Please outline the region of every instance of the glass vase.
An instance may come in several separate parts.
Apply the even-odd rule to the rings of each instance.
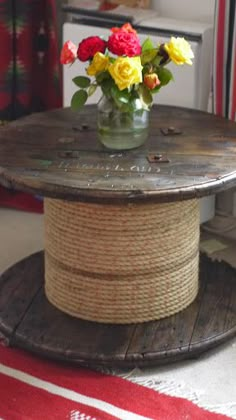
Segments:
[[[148,136],[149,128],[149,111],[142,108],[140,99],[136,99],[137,103],[134,111],[128,110],[125,111],[117,107],[114,101],[104,95],[101,99],[98,104],[97,116],[98,132],[99,139],[104,146],[112,150],[126,150],[136,148],[144,144]]]

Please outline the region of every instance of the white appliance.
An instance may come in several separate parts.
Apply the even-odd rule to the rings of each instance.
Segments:
[[[174,77],[174,82],[171,82],[155,96],[155,102],[160,104],[175,105],[207,111],[211,87],[211,60],[212,54],[213,32],[212,27],[208,24],[192,22],[188,22],[156,16],[154,18],[140,21],[137,27],[141,40],[146,39],[148,35],[156,44],[167,42],[171,35],[178,36],[184,36],[190,43],[195,56],[192,66],[184,66],[181,68],[171,63],[169,67],[172,72]],[[95,35],[107,37],[110,33],[109,28],[91,23],[91,19],[84,19],[80,19],[76,18],[77,22],[66,22],[63,26],[63,43],[69,40],[77,44],[83,39],[90,36]],[[76,87],[71,80],[76,76],[86,74],[85,67],[89,64],[77,62],[71,66],[63,66],[63,106],[69,106],[71,98],[76,89]],[[202,223],[214,217],[215,197],[211,196],[201,199],[201,223]],[[101,95],[98,90],[94,95],[89,98],[88,103],[97,103]],[[114,22],[109,26],[115,26]],[[118,22],[117,26],[121,26]]]

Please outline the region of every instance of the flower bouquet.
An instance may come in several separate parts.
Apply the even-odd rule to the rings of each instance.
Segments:
[[[66,42],[62,48],[60,60],[62,64],[72,64],[77,60],[88,63],[86,70],[87,76],[77,76],[72,80],[78,88],[71,100],[71,108],[78,111],[99,86],[104,95],[98,105],[98,119],[99,137],[103,144],[110,147],[110,140],[113,144],[111,148],[132,148],[143,144],[148,134],[148,112],[151,108],[153,101],[153,97],[161,88],[169,83],[174,78],[167,66],[171,61],[177,65],[192,64],[193,53],[190,44],[183,38],[172,37],[168,43],[154,45],[151,39],[147,38],[142,44],[135,29],[128,22],[119,28],[112,28],[111,33],[107,40],[97,36],[92,36],[82,40],[78,46],[70,41]]]

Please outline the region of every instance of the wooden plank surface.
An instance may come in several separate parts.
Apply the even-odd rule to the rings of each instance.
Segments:
[[[194,327],[199,311],[199,306],[203,295],[205,291],[205,284],[202,283],[196,300],[186,309],[172,316],[156,321],[136,325],[135,333],[133,335],[127,354],[127,358],[142,361],[144,364],[146,360],[162,361],[164,359],[177,359],[189,352],[189,345],[193,332]]]
[[[0,276],[0,330],[6,337],[10,339],[18,325],[24,317],[25,313],[27,312],[32,301],[41,288],[44,281],[44,273],[43,254],[36,253],[30,257],[31,264],[28,263],[28,259],[22,260],[20,264],[17,264],[10,268]]]
[[[120,361],[124,360],[130,338],[134,329],[133,325],[122,326],[105,325],[97,323],[80,320],[67,315],[62,312],[50,304],[46,298],[42,289],[17,329],[14,338],[14,343],[29,350],[44,354],[55,359],[67,360],[79,363],[81,361],[88,360],[101,363],[108,358],[114,361]]]
[[[139,324],[119,325],[102,324],[80,320],[65,314],[54,307],[46,299],[42,285],[43,281],[43,256],[42,252],[29,257],[11,268],[0,277],[0,336],[4,335],[9,339],[9,343],[45,357],[69,362],[81,365],[96,365],[124,367],[147,366],[162,364],[196,356],[209,349],[226,341],[236,333],[236,271],[224,263],[213,262],[206,257],[201,257],[200,278],[201,287],[197,298],[189,307],[175,315],[161,320]]]
[[[236,305],[236,300],[232,301],[232,296],[235,296],[236,283],[235,270],[226,264],[221,263],[216,261],[215,263],[205,264],[205,268],[202,274],[202,281],[206,284],[205,291],[202,297],[197,318],[193,330],[190,346],[190,350],[194,348],[201,347],[203,342],[207,342],[217,340],[218,334],[223,334],[224,331],[229,331],[235,327]],[[211,281],[207,280],[211,277]]]
[[[88,106],[76,113],[68,109],[55,110],[31,115],[1,128],[0,133],[0,183],[17,189],[52,197],[111,203],[149,200],[158,202],[179,200],[207,195],[234,186],[236,181],[236,127],[235,123],[208,113],[189,109],[164,106],[154,106],[150,113],[150,135],[145,145],[134,150],[123,152],[112,152],[102,146],[97,139],[96,122],[96,107]],[[178,129],[181,134],[173,135],[172,131],[167,129],[172,127]],[[150,155],[158,157],[151,162]]]

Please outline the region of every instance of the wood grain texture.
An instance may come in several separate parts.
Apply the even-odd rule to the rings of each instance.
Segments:
[[[68,109],[56,110],[32,115],[0,128],[0,184],[14,188],[47,196],[75,200],[113,203],[149,200],[159,202],[181,200],[212,194],[233,186],[236,182],[236,123],[208,113],[189,109],[165,106],[154,106],[150,114],[150,137],[145,145],[132,151],[120,152],[112,152],[102,146],[97,139],[96,126],[96,106],[87,106],[80,112],[75,113]],[[163,161],[150,162],[149,155],[162,155]],[[181,134],[174,135],[168,127],[174,127]]]
[[[29,272],[29,266],[27,260],[23,260],[20,265],[16,264],[9,270],[8,270],[0,276],[0,331],[10,337],[14,332],[24,315],[26,313],[31,302],[34,297],[42,287],[44,280],[44,261],[38,257],[38,253],[31,256],[31,262],[32,272]],[[30,277],[30,284],[24,281],[26,277]],[[8,308],[13,308],[13,310],[8,310]]]
[[[51,305],[45,297],[43,286],[43,252],[28,257],[7,270],[0,278],[0,336],[4,335],[9,345],[20,347],[45,357],[69,362],[81,365],[98,365],[123,367],[148,366],[162,364],[197,356],[203,352],[224,342],[236,334],[236,271],[224,263],[212,262],[206,256],[201,256],[200,272],[200,289],[197,299],[185,310],[175,315],[159,321],[148,322],[141,324],[117,325],[100,324],[81,320],[68,316]]]

